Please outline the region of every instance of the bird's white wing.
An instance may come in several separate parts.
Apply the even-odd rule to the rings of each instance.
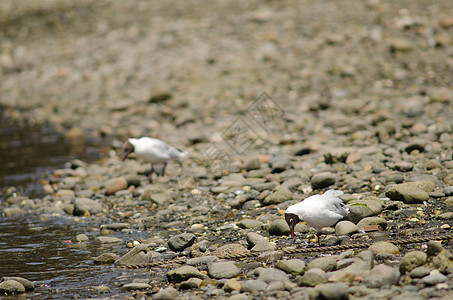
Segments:
[[[326,207],[331,211],[340,215],[345,216],[349,213],[349,209],[345,206],[344,202],[338,196],[345,194],[341,191],[337,190],[327,190],[322,196],[323,199],[326,204]]]

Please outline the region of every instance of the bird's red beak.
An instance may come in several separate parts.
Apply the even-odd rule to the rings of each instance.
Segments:
[[[295,239],[295,225],[293,222],[290,227],[291,233],[291,238]]]

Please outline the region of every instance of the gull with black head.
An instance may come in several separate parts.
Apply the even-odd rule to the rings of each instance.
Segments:
[[[151,171],[146,173],[152,182],[152,173],[155,172],[154,168],[154,164],[163,164],[163,167],[159,175],[163,176],[165,173],[166,166],[169,161],[177,158],[181,158],[187,155],[187,153],[179,150],[158,139],[149,137],[142,137],[138,139],[136,138],[130,138],[124,143],[122,151],[122,162],[132,153],[134,153],[139,157],[145,161],[151,164]]]
[[[330,189],[321,195],[314,195],[307,198],[300,202],[288,207],[285,212],[285,219],[291,230],[291,236],[294,240],[295,238],[294,230],[297,223],[304,221],[311,227],[315,228],[318,239],[318,244],[320,247],[320,242],[319,231],[324,227],[328,227],[333,225],[348,214],[349,210],[347,207],[339,197],[344,193],[342,191]]]

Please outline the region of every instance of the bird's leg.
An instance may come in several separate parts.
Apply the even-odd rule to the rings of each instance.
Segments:
[[[154,169],[153,164],[149,164],[151,165],[151,168],[149,172],[147,171],[145,171],[145,175],[150,178],[149,179],[150,183],[152,183],[152,175],[154,171]]]
[[[321,246],[320,239],[320,233],[318,232],[316,232],[316,234],[318,241],[318,246],[320,247]]]
[[[164,176],[166,167],[167,165],[167,163],[165,162],[160,175],[163,176]]]

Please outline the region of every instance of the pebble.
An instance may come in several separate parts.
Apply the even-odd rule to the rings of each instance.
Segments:
[[[152,286],[146,283],[130,283],[122,286],[122,290],[130,291],[133,290],[142,290],[151,289],[152,287]]]
[[[237,223],[237,225],[238,227],[246,229],[260,229],[263,224],[261,221],[248,219],[244,219]]]
[[[87,235],[83,234],[77,234],[75,238],[75,241],[80,242],[85,242],[89,241],[89,239]]]
[[[262,291],[266,289],[267,285],[267,284],[265,281],[261,280],[255,280],[251,279],[253,280],[247,280],[243,282],[242,283],[240,292],[247,292]]]
[[[123,177],[120,177],[109,180],[105,185],[105,195],[108,196],[114,195],[116,192],[127,189],[128,185],[127,179]]]
[[[363,283],[368,287],[375,288],[380,288],[384,286],[389,286],[394,285],[398,283],[400,277],[400,273],[397,269],[384,264],[380,264],[375,266],[371,271],[365,278]]]
[[[193,277],[203,279],[207,276],[206,275],[202,273],[196,268],[192,266],[183,266],[169,271],[167,274],[168,281],[171,283],[179,283]]]
[[[420,267],[416,267],[410,271],[409,276],[412,278],[422,278],[430,274],[430,270],[427,267],[423,266],[418,266]]]
[[[299,259],[291,259],[289,260],[280,260],[275,264],[275,268],[279,269],[287,273],[289,273],[295,275],[303,275],[305,271],[306,265],[304,261]]]
[[[335,234],[340,236],[343,235],[349,235],[360,232],[359,231],[359,227],[355,224],[349,221],[339,221],[335,226]]]
[[[321,269],[317,268],[313,269],[308,269],[305,273],[301,278],[299,282],[299,286],[304,286],[313,287],[317,285],[322,283],[326,283],[328,280],[327,274]]]
[[[173,251],[179,252],[193,245],[196,240],[196,236],[194,234],[190,233],[183,233],[185,234],[180,234],[172,237],[169,239],[168,244],[169,248]]]
[[[429,195],[427,191],[426,191],[420,186],[415,183],[403,183],[394,186],[390,188],[386,191],[386,196],[393,200],[403,201],[404,203],[411,204],[420,204],[429,199]]]
[[[307,270],[314,269],[320,269],[324,271],[325,272],[333,271],[337,269],[337,264],[336,260],[332,257],[328,256],[324,257],[321,257],[310,261],[307,266]]]
[[[273,193],[269,195],[263,200],[263,204],[266,205],[277,204],[293,199],[293,194],[287,187],[279,186]]]
[[[0,294],[8,294],[23,293],[26,291],[24,286],[19,282],[15,280],[6,280],[0,283]]]
[[[401,274],[405,274],[412,271],[414,269],[425,264],[427,260],[427,254],[423,252],[419,251],[413,251],[406,253],[401,260],[400,263],[399,269]]]
[[[439,270],[435,270],[437,269],[433,270],[432,270],[429,275],[422,278],[421,281],[422,282],[427,285],[435,285],[439,283],[442,283],[448,280],[448,277],[439,272]]]
[[[122,243],[123,241],[123,239],[115,237],[105,236],[99,236],[101,237],[96,237],[93,241],[94,244],[101,244],[118,243]]]
[[[314,190],[315,189],[322,189],[330,186],[335,184],[336,180],[336,174],[329,172],[321,172],[313,175],[311,179],[311,184]]]
[[[202,279],[198,278],[189,278],[188,280],[181,282],[179,288],[182,289],[198,289],[201,285],[203,281]]]
[[[94,258],[93,261],[96,264],[112,264],[120,258],[119,255],[118,255],[114,253],[102,253],[102,254]]]
[[[170,300],[179,299],[180,295],[180,294],[177,290],[170,286],[169,287],[162,289],[161,289],[154,295],[152,297],[153,300]]]
[[[272,170],[272,173],[280,173],[292,167],[290,160],[286,157],[282,156],[275,156],[271,158],[268,163]]]
[[[102,209],[103,209],[101,204],[91,199],[87,198],[76,198],[74,201],[74,215],[80,216],[84,216],[88,211],[90,215],[96,214],[102,211]]]
[[[226,255],[233,255],[233,256],[245,254],[249,253],[249,251],[243,246],[239,244],[227,244],[222,246],[215,250],[212,254],[215,256],[219,257],[223,257]]]
[[[286,282],[290,281],[288,275],[284,272],[278,269],[274,268],[262,268],[259,272],[258,280],[264,281],[265,282],[269,284],[270,283],[276,281]]]
[[[349,294],[347,285],[343,283],[322,283],[317,285],[316,285],[314,289],[310,292],[310,298],[315,299],[323,299],[340,300],[344,300],[349,299]]]
[[[375,254],[377,254],[383,252],[387,252],[391,254],[398,255],[399,255],[399,248],[393,244],[389,242],[384,241],[380,241],[372,244],[368,249],[374,253]]]
[[[219,279],[226,278],[230,278],[235,277],[239,275],[239,270],[233,262],[214,262],[216,263],[209,264],[208,267],[208,273],[211,278]]]
[[[29,280],[21,277],[4,277],[0,280],[3,282],[9,280],[13,280],[19,282],[24,287],[26,291],[33,291],[35,288],[34,284]]]
[[[223,289],[227,292],[237,291],[237,292],[241,291],[242,286],[241,282],[237,281],[238,280],[234,278],[230,278],[232,279],[227,280],[224,285]]]
[[[359,230],[363,230],[368,226],[374,225],[378,225],[380,228],[380,230],[385,230],[387,227],[387,221],[384,219],[380,217],[366,217],[362,219],[357,223]]]
[[[290,229],[288,225],[284,219],[279,219],[272,222],[269,227],[269,234],[275,236],[289,235],[290,233]]]

